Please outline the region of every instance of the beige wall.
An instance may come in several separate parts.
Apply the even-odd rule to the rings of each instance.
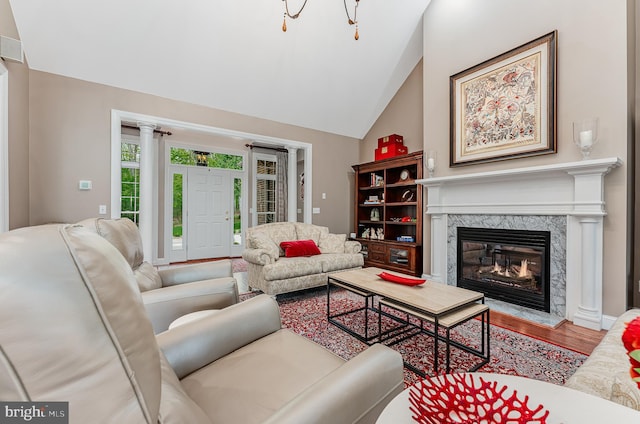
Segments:
[[[321,213],[313,216],[313,223],[328,226],[334,232],[349,233],[352,221],[351,189],[349,179],[350,165],[358,160],[358,140],[221,111],[153,96],[31,70],[29,79],[30,111],[30,146],[33,153],[30,164],[30,224],[35,225],[50,222],[72,222],[97,214],[99,204],[110,204],[110,112],[115,109],[240,131],[312,143],[313,147],[313,206],[321,208]],[[78,191],[79,179],[93,180],[93,189],[89,191]],[[323,192],[327,193],[327,200],[320,199]]]
[[[4,65],[8,69],[9,99],[8,157],[9,161],[9,228],[12,229],[29,225],[29,115],[28,92],[29,71],[27,65],[5,60]],[[0,35],[12,38],[19,39],[18,33],[8,0],[0,0]]]
[[[430,148],[438,151],[438,175],[452,175],[580,160],[580,155],[572,140],[572,122],[583,118],[598,117],[600,121],[600,143],[595,146],[591,157],[597,158],[617,156],[623,160],[623,166],[606,177],[606,207],[609,215],[605,218],[604,239],[604,314],[619,315],[626,307],[627,170],[628,111],[627,60],[627,34],[626,1],[576,0],[542,0],[525,2],[508,0],[432,0],[424,15],[424,137]],[[557,154],[456,168],[448,168],[449,130],[449,76],[475,65],[556,29],[558,30],[558,51]]]
[[[359,163],[374,161],[374,153],[377,146],[377,139],[390,134],[397,134],[402,135],[409,152],[421,151],[430,142],[424,138],[423,129],[423,62],[421,59],[408,77],[364,138],[360,144],[360,158]]]

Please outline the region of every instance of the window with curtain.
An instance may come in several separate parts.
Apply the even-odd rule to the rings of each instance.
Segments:
[[[257,221],[258,225],[267,223],[276,222],[277,204],[276,180],[277,174],[277,160],[275,156],[271,155],[256,155],[256,170],[255,174],[256,192],[256,200],[255,198]]]

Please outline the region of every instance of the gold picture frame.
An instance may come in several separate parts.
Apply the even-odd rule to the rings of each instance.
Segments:
[[[538,155],[556,153],[556,86],[557,30],[545,35],[450,77],[450,167],[454,167]]]

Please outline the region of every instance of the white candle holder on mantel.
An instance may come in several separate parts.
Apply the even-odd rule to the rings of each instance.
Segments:
[[[579,121],[573,123],[573,135],[574,141],[581,151],[583,160],[589,159],[593,147],[598,140],[598,118],[592,118],[590,119],[586,119]]]
[[[436,151],[428,151],[427,154],[426,167],[428,174],[428,175],[431,179],[434,175],[435,170],[436,166],[436,159],[437,155]]]

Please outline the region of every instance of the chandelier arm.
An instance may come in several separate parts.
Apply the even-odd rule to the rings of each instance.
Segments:
[[[308,0],[305,0],[298,12],[293,15],[289,12],[288,4],[288,0],[283,0],[285,3],[285,11],[286,15],[292,19],[297,19],[303,10],[306,5]]]
[[[345,10],[346,16],[347,14],[348,21],[350,25],[354,23],[355,21],[351,19],[347,6],[346,1],[347,0],[343,0]]]

